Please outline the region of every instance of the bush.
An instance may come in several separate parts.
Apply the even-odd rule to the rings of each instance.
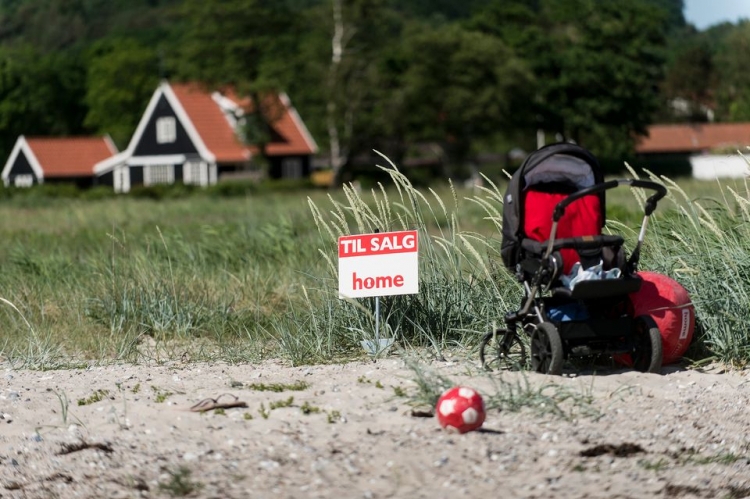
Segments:
[[[213,185],[206,187],[205,192],[207,195],[217,197],[241,197],[251,195],[258,192],[258,184],[256,181],[246,180],[238,180],[236,181],[221,181]]]
[[[519,301],[520,289],[510,274],[499,270],[496,263],[500,261],[499,245],[491,238],[460,230],[458,220],[458,199],[455,194],[451,204],[447,204],[432,190],[427,198],[415,188],[406,176],[394,167],[381,169],[391,179],[397,190],[396,199],[391,200],[382,185],[373,189],[366,200],[358,190],[343,186],[346,203],[330,198],[333,207],[324,211],[310,200],[310,207],[323,242],[320,251],[328,265],[328,273],[305,286],[305,308],[296,308],[275,320],[274,328],[284,351],[295,364],[326,359],[361,350],[360,341],[374,337],[374,299],[342,300],[338,298],[336,258],[337,238],[344,235],[414,229],[419,231],[420,293],[413,295],[382,297],[380,303],[382,337],[393,337],[403,346],[431,346],[438,357],[450,345],[468,346],[476,343],[495,321],[501,321],[503,314]],[[501,206],[503,195],[494,184],[491,189],[482,189],[473,201],[493,212]]]
[[[191,185],[186,185],[179,182],[174,184],[162,184],[150,186],[136,186],[131,189],[128,195],[135,198],[141,198],[157,200],[166,199],[175,199],[184,198],[189,196],[201,188]]]

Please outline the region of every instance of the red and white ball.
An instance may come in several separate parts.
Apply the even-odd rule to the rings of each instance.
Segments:
[[[484,402],[480,394],[475,390],[471,388],[461,386],[457,386],[445,391],[440,397],[436,405],[436,417],[441,427],[450,431],[455,431],[459,433],[464,433],[475,430],[481,427],[486,417]]]

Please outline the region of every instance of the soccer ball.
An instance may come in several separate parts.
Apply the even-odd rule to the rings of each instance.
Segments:
[[[485,419],[485,411],[483,399],[479,393],[471,388],[458,386],[445,391],[440,397],[436,405],[436,416],[440,426],[447,430],[460,433],[464,433],[475,430],[481,427]]]

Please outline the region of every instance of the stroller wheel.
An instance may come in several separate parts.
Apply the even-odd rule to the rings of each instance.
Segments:
[[[526,349],[524,343],[514,330],[502,329],[497,329],[496,331],[486,333],[482,339],[479,350],[480,360],[484,369],[491,371],[495,369],[506,370],[516,370],[526,368],[527,359],[526,356]]]
[[[531,366],[534,371],[541,373],[555,375],[561,375],[563,366],[564,357],[562,341],[559,333],[556,327],[552,323],[544,322],[536,325],[531,335]]]
[[[654,320],[650,316],[644,315],[636,318],[634,337],[633,362],[635,369],[641,372],[657,373],[661,373],[663,351],[661,334]]]

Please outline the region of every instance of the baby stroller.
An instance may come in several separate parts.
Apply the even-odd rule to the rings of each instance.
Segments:
[[[636,273],[648,218],[667,192],[665,187],[655,182],[631,179],[605,181],[598,161],[590,152],[574,144],[560,143],[546,146],[529,155],[510,180],[504,199],[501,254],[504,265],[514,273],[525,291],[519,310],[506,314],[505,327],[486,333],[480,344],[480,360],[486,369],[528,366],[525,349],[530,348],[530,368],[537,372],[556,375],[562,374],[564,362],[575,357],[613,355],[632,361],[633,367],[639,371],[657,373],[662,369],[662,347],[660,330],[650,316],[633,316],[629,295],[638,291],[642,282]],[[656,191],[645,201],[645,213],[636,245],[630,257],[626,257],[622,236],[601,234],[605,221],[605,191],[624,185]]]

